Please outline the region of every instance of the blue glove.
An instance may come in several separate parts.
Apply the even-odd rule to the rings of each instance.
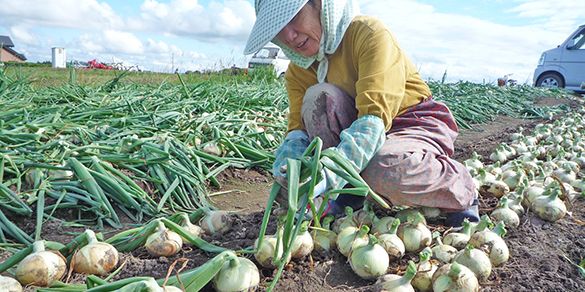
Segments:
[[[340,136],[341,140],[338,146],[333,149],[349,160],[355,168],[355,170],[359,173],[366,167],[374,156],[383,145],[386,139],[385,128],[384,122],[379,117],[371,115],[366,115],[354,121],[350,127],[341,132]],[[348,182],[330,170],[325,168],[325,171],[329,186],[334,189],[342,189]],[[329,158],[323,156],[322,160],[328,160],[332,163]]]

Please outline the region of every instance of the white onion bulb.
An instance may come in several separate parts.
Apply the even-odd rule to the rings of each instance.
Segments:
[[[351,226],[347,227],[340,232],[337,237],[337,245],[339,252],[348,257],[351,251],[362,245],[367,244],[369,240],[368,236],[369,228],[366,224],[359,229],[357,227]]]
[[[145,246],[149,254],[153,256],[172,256],[176,254],[181,250],[183,242],[181,236],[177,233],[167,228],[162,221],[158,221],[158,226],[156,232],[150,235],[147,239]]]
[[[226,232],[232,227],[233,223],[227,211],[215,211],[207,210],[205,215],[199,222],[199,224],[204,231],[208,234],[215,234],[217,231],[221,234]]]
[[[409,260],[409,265],[407,270],[405,274],[401,276],[394,274],[388,274],[383,276],[378,279],[375,285],[382,290],[397,292],[415,292],[414,288],[411,284],[412,279],[417,274],[415,262]]]
[[[89,243],[77,251],[72,258],[72,262],[75,272],[90,275],[105,275],[115,268],[118,262],[118,252],[111,244],[104,242],[99,242],[96,237],[94,231],[87,229],[85,233]]]
[[[416,252],[421,250],[430,245],[432,240],[431,232],[425,224],[423,215],[419,212],[414,219],[401,225],[398,229],[397,234],[404,243],[406,252]]]
[[[298,235],[294,239],[292,243],[291,252],[291,257],[294,259],[299,259],[311,254],[314,248],[314,242],[312,237],[308,230],[309,221],[303,221],[302,224],[301,229]]]
[[[246,292],[255,291],[260,282],[260,278],[258,269],[252,261],[246,258],[234,256],[230,260],[225,262],[222,268],[214,278],[214,286],[217,292],[233,292],[237,291]]]
[[[491,263],[490,259],[486,253],[479,249],[475,249],[470,243],[465,248],[458,253],[454,259],[454,261],[469,268],[470,270],[474,272],[479,281],[483,281],[487,280],[491,273]]]
[[[32,285],[44,287],[48,287],[54,282],[60,279],[65,273],[66,269],[66,265],[65,261],[61,255],[55,252],[45,251],[44,241],[37,241],[33,243],[33,252],[26,257],[18,264],[15,275],[16,279],[23,285]]]
[[[437,270],[433,276],[433,291],[436,292],[479,292],[479,283],[477,278],[473,272],[468,268],[455,262],[443,265]]]
[[[9,292],[22,292],[22,285],[15,279],[10,277],[2,276],[0,274],[0,291]]]
[[[356,248],[351,253],[349,260],[352,270],[359,276],[364,279],[374,279],[386,274],[389,266],[389,258],[384,248],[378,244],[378,240],[372,235],[369,235],[369,242]]]

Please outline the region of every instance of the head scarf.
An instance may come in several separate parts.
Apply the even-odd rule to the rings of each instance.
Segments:
[[[256,0],[255,5],[257,18],[250,36],[244,53],[252,53],[260,49],[270,41],[281,47],[286,56],[295,64],[306,69],[315,61],[319,61],[318,74],[318,81],[321,83],[325,82],[328,69],[328,56],[334,53],[341,42],[346,31],[354,17],[359,14],[359,7],[356,0],[321,0],[322,5],[321,16],[322,35],[318,53],[314,56],[306,57],[295,52],[279,41],[275,37],[290,21],[308,1],[304,0]]]

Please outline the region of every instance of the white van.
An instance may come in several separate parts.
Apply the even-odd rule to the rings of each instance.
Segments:
[[[255,68],[259,66],[272,66],[274,69],[278,78],[282,78],[288,67],[290,61],[279,47],[273,44],[269,43],[253,55],[248,64],[248,71],[252,71]]]
[[[562,87],[576,91],[582,91],[581,85],[585,80],[585,24],[580,26],[560,45],[556,48],[546,51],[542,53],[537,67],[534,72],[534,86],[555,88]]]

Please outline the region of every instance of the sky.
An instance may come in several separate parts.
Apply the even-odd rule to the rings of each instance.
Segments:
[[[255,19],[253,0],[41,0],[0,0],[0,35],[9,36],[15,45],[14,50],[25,55],[28,62],[52,61],[52,47],[65,48],[66,60],[86,62],[95,59],[102,62],[122,61],[138,65],[145,70],[159,72],[215,70],[233,66],[245,67],[250,56],[243,55],[243,50]],[[446,82],[468,81],[478,83],[493,83],[508,73],[521,84],[532,84],[533,73],[541,53],[560,44],[580,25],[585,24],[585,0],[552,1],[548,0],[418,0],[358,0],[361,13],[376,16],[386,23],[425,80],[440,80],[446,72]]]

